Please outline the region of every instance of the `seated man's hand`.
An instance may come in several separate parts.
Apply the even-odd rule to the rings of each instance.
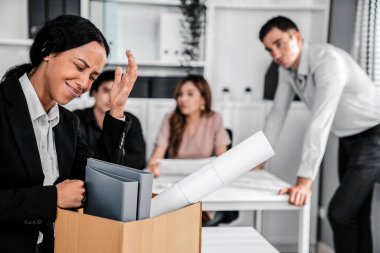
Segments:
[[[296,184],[293,186],[288,188],[284,188],[279,191],[279,195],[285,194],[289,194],[289,203],[293,205],[302,206],[307,204],[310,199],[311,195],[311,190],[312,180],[307,178],[303,178],[299,177]]]

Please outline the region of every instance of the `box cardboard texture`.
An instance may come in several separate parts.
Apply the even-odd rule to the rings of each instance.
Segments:
[[[55,253],[201,253],[201,228],[202,206],[200,202],[157,217],[143,220],[128,222],[121,222],[67,210],[57,209],[57,218],[55,224]]]

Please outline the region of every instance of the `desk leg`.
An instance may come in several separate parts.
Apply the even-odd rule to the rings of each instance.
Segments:
[[[310,231],[310,203],[309,203],[300,209],[299,224],[299,239],[298,252],[301,253],[309,253],[309,249]]]
[[[254,218],[255,216],[254,222],[254,226],[257,232],[259,232],[261,235],[263,231],[262,224],[262,211],[260,210],[256,210],[254,213]]]

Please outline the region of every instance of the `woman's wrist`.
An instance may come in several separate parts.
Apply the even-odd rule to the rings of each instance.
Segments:
[[[124,117],[124,111],[122,107],[121,109],[119,108],[117,109],[110,109],[110,112],[109,112],[112,117],[119,119]]]

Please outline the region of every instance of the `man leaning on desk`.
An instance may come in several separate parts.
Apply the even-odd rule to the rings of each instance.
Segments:
[[[339,137],[339,176],[340,184],[333,197],[329,206],[328,217],[333,228],[335,249],[336,253],[347,253],[354,252],[367,253],[372,252],[372,244],[370,218],[371,197],[374,184],[380,179],[380,91],[355,61],[344,51],[329,44],[311,45],[303,41],[301,33],[295,24],[286,17],[278,16],[270,20],[261,28],[259,36],[261,41],[275,62],[280,65],[279,72],[279,82],[272,108],[265,125],[265,132],[269,140],[274,144],[278,137],[293,97],[297,94],[310,110],[312,115],[304,137],[301,163],[299,167],[296,185],[281,190],[279,194],[289,194],[289,203],[296,205],[305,205],[311,194],[311,185],[317,174],[325,149],[330,130]]]

